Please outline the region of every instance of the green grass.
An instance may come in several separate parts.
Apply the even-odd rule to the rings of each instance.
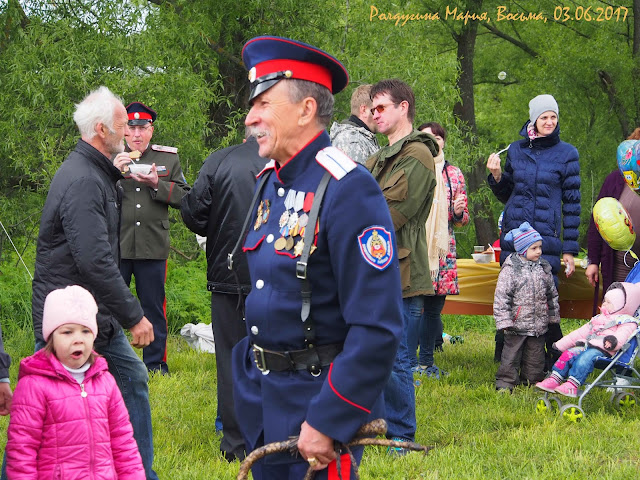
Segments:
[[[568,423],[556,414],[540,415],[535,413],[535,404],[539,394],[533,389],[518,387],[512,395],[496,394],[493,383],[497,366],[493,361],[492,317],[444,317],[447,333],[465,335],[464,344],[445,345],[445,352],[436,354],[436,363],[451,374],[440,381],[425,379],[416,390],[418,430],[417,441],[435,447],[427,456],[413,454],[397,459],[389,458],[382,447],[368,447],[361,466],[361,479],[582,479],[586,478],[625,479],[637,478],[640,465],[638,442],[640,427],[640,408],[621,414],[611,406],[607,392],[597,390],[585,404],[586,418],[579,424]],[[220,439],[215,433],[216,398],[215,355],[194,352],[180,337],[171,337],[169,347],[169,361],[172,372],[170,377],[153,376],[150,381],[156,459],[155,467],[161,479],[235,479],[238,464],[227,464],[218,453]],[[17,359],[30,353],[33,343],[29,330],[16,330],[6,341],[7,350]],[[0,421],[0,446],[4,448],[7,419],[3,417]],[[567,332],[579,322],[563,320],[563,327]],[[12,367],[12,381],[15,382],[18,361]]]

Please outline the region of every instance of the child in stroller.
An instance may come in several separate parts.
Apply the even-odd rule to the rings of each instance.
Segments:
[[[639,320],[634,316],[640,305],[640,285],[626,282],[614,282],[606,292],[601,308],[601,313],[593,317],[591,321],[568,334],[555,343],[554,347],[563,353],[553,367],[552,372],[547,378],[536,384],[536,387],[547,392],[553,392],[570,397],[578,397],[578,389],[586,380],[589,374],[594,370],[596,362],[599,357],[612,357],[627,341],[637,328]]]

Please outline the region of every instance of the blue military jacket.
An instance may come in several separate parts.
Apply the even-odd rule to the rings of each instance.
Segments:
[[[259,206],[254,208],[249,232],[244,242],[253,288],[246,300],[246,319],[248,336],[233,349],[234,398],[239,422],[250,447],[255,447],[262,431],[265,443],[284,440],[299,433],[303,421],[330,437],[343,442],[350,440],[361,425],[374,418],[384,417],[381,391],[389,378],[402,330],[402,299],[394,230],[387,204],[376,181],[367,170],[332,148],[328,150],[343,157],[334,162],[325,158],[324,167],[316,157],[319,151],[330,146],[329,136],[323,131],[303,149],[279,168],[271,161],[260,175],[270,175],[264,187]],[[311,313],[317,332],[317,345],[344,343],[343,351],[316,378],[307,371],[261,373],[254,364],[251,343],[276,351],[305,349],[303,325],[301,319],[301,282],[296,276],[296,250],[276,250],[276,243],[283,233],[282,220],[285,209],[302,217],[310,205],[309,193],[314,192],[327,169],[332,173],[319,215],[319,228],[315,242],[316,248],[309,258],[308,275],[312,290]],[[372,239],[383,240],[381,249],[372,248]]]

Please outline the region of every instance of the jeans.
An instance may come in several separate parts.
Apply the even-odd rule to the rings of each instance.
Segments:
[[[153,456],[153,446],[151,413],[149,401],[148,378],[147,368],[134,351],[121,328],[113,337],[108,345],[95,346],[95,350],[103,356],[107,361],[110,373],[113,375],[120,390],[128,410],[134,433],[145,471],[147,480],[158,480],[158,475],[152,470]]]
[[[396,356],[391,375],[384,390],[385,410],[386,408],[387,437],[397,437],[413,441],[415,437],[416,428],[415,405],[415,393],[410,362],[410,353],[407,346],[407,340],[408,326],[419,321],[422,316],[424,305],[424,296],[415,296],[403,299],[403,335]]]
[[[410,366],[415,367],[419,364],[422,366],[432,366],[434,362],[434,350],[437,337],[442,335],[443,326],[442,328],[441,312],[447,296],[441,295],[435,295],[433,296],[424,296],[424,309],[423,313],[419,319],[411,318],[412,323],[409,326],[407,337],[407,342],[410,359]],[[420,347],[419,356],[419,362],[416,354],[418,343]]]
[[[608,356],[598,349],[594,348],[588,348],[584,351],[566,360],[563,359],[564,353],[563,354],[553,367],[552,370],[557,373],[563,378],[571,377],[574,379],[581,385],[585,382],[589,374],[594,370],[596,359],[598,357],[604,357]]]
[[[147,368],[134,351],[121,328],[113,337],[108,345],[94,345],[94,350],[103,356],[107,360],[109,371],[114,377],[121,392],[130,416],[134,434],[142,460],[147,480],[158,480],[158,475],[152,470],[153,456],[153,449],[152,428],[148,389],[148,377]],[[7,480],[6,471],[6,454],[5,452],[0,480]],[[35,351],[41,350],[45,344],[36,340]]]

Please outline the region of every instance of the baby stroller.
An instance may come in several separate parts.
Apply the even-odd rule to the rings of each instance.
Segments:
[[[554,403],[561,416],[569,421],[578,422],[584,418],[585,414],[582,404],[586,396],[595,388],[605,388],[612,392],[610,400],[616,408],[621,409],[635,407],[637,403],[636,395],[632,391],[640,389],[640,375],[634,365],[640,345],[640,328],[636,328],[631,337],[615,356],[610,358],[603,356],[598,358],[595,365],[595,370],[602,370],[592,382],[584,385],[578,390],[577,405],[573,403],[563,404],[561,398],[565,400],[569,397],[560,397],[547,392],[541,397],[537,399],[536,412],[541,413],[546,413],[553,410]],[[577,399],[569,399],[573,402]]]
[[[580,422],[585,416],[583,405],[584,398],[595,388],[606,388],[611,394],[610,400],[617,409],[628,409],[636,406],[637,400],[634,390],[640,390],[640,374],[635,367],[635,361],[640,348],[640,326],[633,332],[623,347],[612,357],[602,356],[597,358],[594,371],[602,370],[592,382],[584,384],[578,391],[577,403],[562,403],[570,397],[560,397],[555,394],[545,392],[543,396],[538,398],[536,402],[536,412],[545,413],[552,411],[555,406],[562,417],[573,422]],[[628,275],[625,281],[631,283],[640,283],[640,263],[637,263]],[[640,319],[640,308],[633,316]],[[569,398],[573,402],[577,399]]]

